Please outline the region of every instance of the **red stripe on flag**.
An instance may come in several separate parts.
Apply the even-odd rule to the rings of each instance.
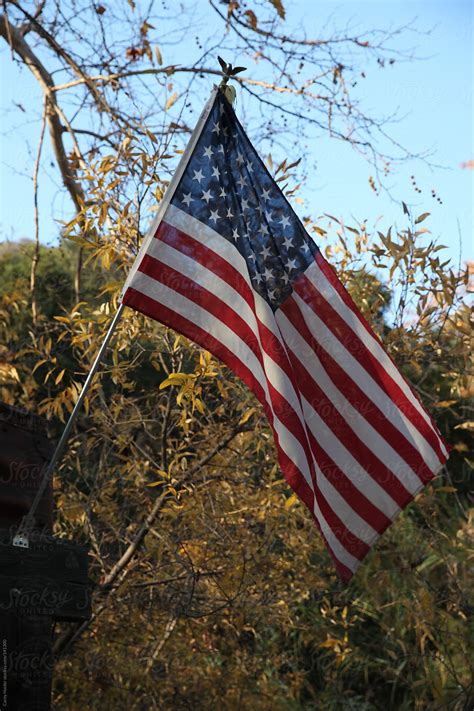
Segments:
[[[317,315],[325,324],[344,347],[359,363],[395,404],[400,411],[405,414],[433,449],[441,461],[444,456],[440,447],[439,440],[435,432],[423,418],[399,387],[358,336],[308,279],[304,274],[294,283],[294,290]]]
[[[265,369],[262,355],[258,340],[254,332],[242,318],[220,298],[195,282],[172,268],[149,255],[145,256],[138,270],[155,280],[174,290],[200,306],[222,322],[244,341],[260,362],[265,374]],[[314,481],[314,474],[311,454],[304,427],[290,404],[273,386],[267,377],[266,379],[274,413],[300,443],[305,452],[312,478]]]
[[[320,252],[318,252],[315,259],[320,269],[344,302],[367,331],[385,352],[387,356],[397,370],[416,400],[427,416],[438,439],[448,452],[452,449],[440,433],[436,423],[429,412],[423,404],[415,390],[399,370],[393,359],[385,349],[383,344],[378,336],[373,330],[363,315],[358,309],[349,293],[344,287],[340,281],[333,267],[328,263]],[[441,453],[440,458],[443,463],[447,458],[444,453]]]
[[[372,478],[383,487],[401,509],[413,498],[410,493],[403,485],[390,468],[378,458],[368,446],[361,440],[318,385],[294,353],[290,351],[290,355],[295,371],[298,375],[302,393],[306,399],[313,407],[333,433],[350,452],[368,474]]]
[[[274,415],[266,400],[265,392],[250,370],[227,348],[210,334],[169,308],[134,289],[129,287],[123,298],[123,303],[181,333],[205,349],[224,362],[252,391],[263,406],[266,415],[273,429],[278,458],[283,475],[293,490],[302,500],[309,510],[321,534],[326,541],[328,549],[340,576],[343,581],[348,582],[353,574],[336,556],[322,533],[320,524],[314,513],[314,493],[308,485],[302,473],[281,447],[278,434],[273,427]]]
[[[421,479],[424,483],[433,478],[433,472],[428,468],[419,452],[387,418],[331,356],[315,339],[309,330],[297,304],[291,296],[282,305],[281,309],[297,329],[306,342],[314,350],[327,374],[348,401],[397,452]]]

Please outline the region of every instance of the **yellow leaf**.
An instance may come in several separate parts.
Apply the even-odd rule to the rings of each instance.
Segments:
[[[170,373],[168,377],[172,380],[179,382],[184,382],[189,379],[195,378],[194,374],[180,373]]]
[[[0,380],[5,384],[13,379],[19,382],[19,376],[17,371],[15,367],[7,364],[3,362],[0,366]]]
[[[61,381],[62,380],[65,373],[65,369],[63,369],[58,375],[55,380],[55,385],[58,385]]]
[[[158,474],[164,478],[160,479],[156,480],[158,481],[153,481],[149,484],[146,485],[150,487],[150,488],[154,486],[159,486],[163,484],[164,482],[168,480],[168,476],[166,472],[165,473],[162,469],[158,469],[157,474]]]
[[[219,381],[221,380],[217,380],[217,386],[222,399],[228,399],[229,395],[223,384]]]
[[[98,219],[99,227],[103,225],[106,219],[108,212],[108,205],[107,203],[103,203],[100,208],[99,221]]]
[[[32,374],[42,365],[47,362],[47,359],[40,359],[35,365],[32,370]]]
[[[163,389],[169,386],[184,384],[190,376],[186,374],[182,373],[171,373],[168,378],[167,378],[160,383],[159,390]]]
[[[252,408],[247,409],[245,413],[242,416],[239,421],[239,424],[245,424],[250,418],[255,413],[256,409],[255,407],[250,407]]]
[[[161,52],[158,46],[156,46],[155,49],[155,53],[158,64],[161,65],[163,64],[163,61]]]
[[[339,651],[340,647],[340,641],[336,639],[330,638],[327,639],[327,640],[323,642],[318,645],[320,648],[327,648],[336,649],[336,651]]]
[[[293,493],[285,502],[284,507],[287,511],[292,508],[295,503],[297,502],[297,498],[296,494]]]
[[[193,403],[195,408],[202,414],[206,413],[205,412],[205,409],[203,404],[201,400],[197,398],[195,398]]]
[[[170,98],[167,101],[165,105],[165,110],[167,110],[173,106],[173,105],[176,101],[178,97],[178,96],[177,92],[174,92]]]
[[[457,425],[456,425],[454,429],[465,429],[470,431],[474,431],[474,421],[467,421],[461,424]]]

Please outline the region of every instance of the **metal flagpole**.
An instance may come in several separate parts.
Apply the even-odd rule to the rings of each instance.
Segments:
[[[199,118],[174,174],[159,205],[155,219],[153,221],[147,234],[143,240],[136,258],[131,268],[121,292],[120,298],[121,300],[129,284],[136,272],[147,250],[152,239],[153,239],[167,209],[176,190],[193,152],[198,139],[211,110],[218,90],[221,86],[214,86],[210,96]]]
[[[40,485],[30,508],[27,514],[22,521],[18,530],[13,540],[13,545],[18,547],[29,548],[29,535],[34,524],[34,515],[55,468],[62,455],[74,423],[97,370],[107,347],[124,310],[124,305],[120,304],[110,325],[102,344],[85,381],[79,396],[71,413],[51,459],[47,467]]]
[[[29,536],[34,525],[35,513],[57,464],[63,453],[73,426],[83,402],[107,347],[125,308],[124,304],[120,303],[89,373],[85,381],[77,401],[71,413],[38,489],[29,511],[23,519],[13,539],[13,546],[24,548],[29,548]],[[214,86],[210,96],[198,120],[176,170],[168,186],[158,209],[157,214],[146,235],[125,283],[120,296],[121,300],[132,277],[135,273],[147,248],[157,229],[171,200],[193,152],[198,139],[211,110],[214,100],[219,89],[225,87],[231,75],[226,70],[220,86]]]

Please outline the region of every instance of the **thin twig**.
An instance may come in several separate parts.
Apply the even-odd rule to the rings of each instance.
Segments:
[[[174,613],[170,616],[165,629],[164,634],[158,642],[155,649],[149,659],[146,666],[145,670],[145,674],[149,673],[162,650],[166,642],[169,638],[175,627],[177,622],[177,618]]]
[[[111,593],[119,587],[126,576],[130,565],[151,528],[158,514],[167,500],[168,490],[166,489],[156,499],[151,510],[145,519],[129,545],[121,557],[105,577],[101,581],[98,592],[105,595],[104,603],[90,620],[81,623],[79,627],[72,631],[68,631],[55,642],[54,653],[58,656],[64,653],[83,633],[104,609]],[[243,432],[252,430],[251,426],[237,426],[225,438],[198,461],[189,471],[181,483],[181,488],[195,478],[195,474],[203,467],[219,452],[226,448],[235,436]]]
[[[44,102],[41,129],[33,175],[34,211],[34,234],[35,244],[31,266],[30,277],[30,290],[32,302],[32,322],[36,325],[38,313],[38,309],[36,287],[37,270],[40,258],[39,225],[38,190],[38,176],[45,130],[47,111],[47,102],[45,97]]]

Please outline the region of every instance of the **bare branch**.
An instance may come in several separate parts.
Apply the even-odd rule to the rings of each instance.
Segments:
[[[38,313],[38,309],[36,289],[36,284],[37,268],[39,263],[40,257],[39,226],[38,189],[38,175],[41,157],[46,122],[47,110],[47,105],[45,99],[44,104],[40,135],[33,175],[34,209],[34,221],[35,235],[34,233],[35,244],[30,273],[30,290],[32,302],[32,316],[33,324],[36,324]]]
[[[83,192],[69,163],[63,141],[63,133],[66,129],[62,124],[59,117],[61,112],[56,101],[55,94],[53,90],[54,82],[50,74],[29,46],[17,28],[10,24],[5,15],[0,15],[0,34],[7,42],[11,41],[12,48],[29,68],[41,86],[46,101],[46,117],[55,156],[62,175],[63,182],[69,193],[77,210],[81,210],[84,200]]]
[[[79,159],[81,154],[72,129],[57,102],[55,93],[52,89],[54,85],[52,77],[43,64],[32,50],[24,38],[20,30],[10,24],[6,15],[0,15],[0,34],[7,41],[33,74],[42,88],[45,101],[45,110],[51,141],[58,166],[60,170],[63,182],[70,195],[77,212],[80,212],[84,204],[84,194],[81,186],[77,180],[77,175],[68,158],[63,141],[63,134],[65,130],[72,136]],[[80,301],[80,285],[82,262],[82,247],[78,252],[75,282],[76,301]]]
[[[128,567],[138,551],[168,497],[168,490],[165,489],[156,499],[151,509],[131,542],[121,557],[106,576],[102,578],[99,589],[107,598],[124,579]],[[204,456],[189,470],[181,483],[181,487],[194,480],[195,474],[207,464],[219,452],[226,448],[237,435],[245,431],[249,431],[251,427],[239,426],[233,430]],[[92,619],[83,623],[72,633],[68,631],[56,641],[54,651],[57,656],[65,652],[72,642],[77,640],[80,635],[86,630],[100,612],[104,609],[106,602],[104,604]]]

